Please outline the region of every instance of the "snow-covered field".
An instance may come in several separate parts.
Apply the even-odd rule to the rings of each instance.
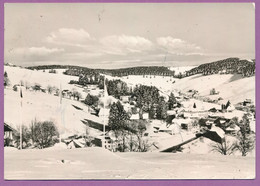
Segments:
[[[239,157],[203,154],[163,153],[150,152],[148,153],[113,153],[104,149],[96,147],[91,148],[77,149],[55,149],[55,152],[52,148],[41,150],[15,150],[8,148],[5,149],[5,171],[4,175],[5,179],[17,179],[21,180],[26,179],[39,179],[43,180],[50,179],[137,179],[251,179],[255,178],[255,159],[250,157]]]

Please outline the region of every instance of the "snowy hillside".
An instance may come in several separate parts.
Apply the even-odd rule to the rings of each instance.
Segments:
[[[84,104],[78,101],[70,99],[62,98],[62,106],[60,103],[60,98],[51,94],[41,92],[37,92],[23,89],[22,110],[20,105],[21,103],[20,93],[18,90],[17,92],[13,91],[12,86],[4,89],[4,105],[5,109],[4,116],[4,120],[13,127],[17,129],[20,126],[21,120],[24,125],[29,126],[34,119],[41,121],[50,120],[55,122],[59,128],[63,135],[68,135],[81,134],[86,131],[86,126],[82,122],[82,120],[87,119],[101,123],[104,121],[100,118],[90,114],[88,107]],[[46,72],[37,71],[33,71],[16,67],[6,67],[5,65],[5,70],[8,74],[8,76],[12,85],[19,84],[20,80],[23,80],[24,83],[28,82],[33,86],[36,82],[46,88],[49,85],[59,87],[61,82],[63,89],[76,89],[82,94],[84,99],[86,95],[82,88],[67,83],[71,80],[77,80],[77,77],[63,75],[61,72],[57,74],[53,74]],[[94,129],[91,129],[89,133],[93,132],[93,136],[100,132]]]
[[[46,70],[46,72],[33,70],[29,70],[24,68],[16,67],[4,66],[4,71],[8,72],[8,76],[12,85],[19,84],[21,80],[25,83],[27,82],[31,85],[35,85],[33,84],[38,83],[42,86],[46,88],[49,85],[59,87],[62,85],[62,89],[67,89],[78,88],[76,87],[67,83],[71,80],[78,80],[78,77],[74,76],[68,76],[61,73],[65,70],[59,69],[57,70],[58,74],[50,73]]]
[[[174,88],[183,91],[187,91],[191,89],[194,89],[198,91],[201,96],[218,97],[222,97],[225,101],[230,100],[233,104],[244,101],[246,99],[251,99],[254,103],[255,101],[255,77],[248,77],[242,78],[242,76],[238,75],[226,74],[218,75],[220,74],[215,74],[213,75],[204,76],[202,75],[195,75],[178,80],[174,85]],[[210,96],[210,91],[213,87],[214,88],[220,93],[218,95]]]
[[[171,91],[177,91],[186,92],[192,89],[199,91],[199,95],[208,97],[214,99],[216,99],[220,97],[223,98],[223,102],[227,102],[229,100],[234,104],[244,101],[246,99],[251,99],[255,103],[255,76],[249,77],[242,77],[241,75],[225,74],[220,74],[222,75],[217,74],[205,76],[198,74],[200,75],[195,75],[187,77],[181,79],[168,77],[158,76],[135,76],[131,75],[126,77],[117,77],[105,76],[109,79],[120,79],[126,82],[129,86],[133,86],[140,84],[151,86],[156,86],[160,90],[169,95]],[[217,95],[210,95],[210,89],[214,88],[220,93]]]
[[[161,91],[161,94],[169,95],[171,91],[176,90],[186,92],[191,89],[199,90],[199,95],[211,97],[222,97],[225,101],[229,100],[234,104],[249,98],[255,101],[255,78],[251,77],[243,78],[238,75],[226,74],[228,75],[212,75],[206,76],[200,75],[196,75],[180,79],[168,77],[156,76],[140,76],[116,77],[106,76],[107,79],[120,79],[126,82],[129,86],[133,86],[140,84],[155,86]],[[30,91],[24,91],[23,106],[23,123],[28,124],[35,118],[40,120],[45,119],[52,119],[60,125],[61,119],[59,100],[57,96],[50,95],[45,93],[37,93]],[[5,70],[8,74],[8,76],[12,85],[17,84],[22,80],[25,84],[27,82],[32,85],[38,83],[45,87],[49,85],[59,87],[61,83],[63,89],[77,89],[85,98],[86,94],[82,88],[68,83],[71,80],[76,80],[79,78],[74,76],[69,76],[62,74],[62,70],[58,70],[57,74],[39,71],[34,71],[17,67],[5,66]],[[81,103],[73,100],[63,99],[63,112],[65,124],[68,132],[77,131],[81,131],[84,126],[81,121],[86,118],[94,120],[101,123],[104,121],[100,118],[92,115],[88,112],[88,107]],[[17,127],[19,124],[21,119],[19,113],[21,113],[19,92],[14,92],[10,86],[8,89],[5,89],[5,121],[11,123]],[[209,95],[209,91],[214,88],[220,93],[217,95]],[[84,110],[78,110],[71,105],[75,105]],[[13,115],[17,115],[17,117],[12,117]]]

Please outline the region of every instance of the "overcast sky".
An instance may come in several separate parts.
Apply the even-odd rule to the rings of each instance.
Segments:
[[[25,66],[55,64],[64,64],[85,66],[93,68],[117,68],[133,66],[152,66],[156,65],[175,66],[191,66],[229,57],[238,57],[246,59],[255,59],[255,12],[253,4],[249,3],[231,4],[198,3],[192,4],[161,3],[155,4],[127,4],[123,3],[115,4],[92,4],[31,4],[25,3],[23,4],[5,4],[5,61],[18,65]]]

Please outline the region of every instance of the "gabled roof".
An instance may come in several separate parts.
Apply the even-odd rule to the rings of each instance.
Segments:
[[[219,117],[213,122],[216,124],[222,124],[227,123],[231,120],[230,119],[222,118],[223,117]]]
[[[241,128],[236,125],[232,125],[234,126],[230,126],[226,128],[226,131],[239,131],[240,129]]]
[[[15,129],[14,129],[10,126],[8,124],[4,123],[4,131],[15,131]]]

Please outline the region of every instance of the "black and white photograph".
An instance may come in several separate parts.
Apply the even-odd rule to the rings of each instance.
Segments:
[[[256,179],[255,82],[255,3],[4,3],[4,10],[4,180],[134,180],[169,179],[173,180],[202,179]]]

